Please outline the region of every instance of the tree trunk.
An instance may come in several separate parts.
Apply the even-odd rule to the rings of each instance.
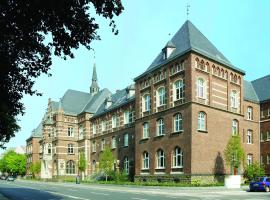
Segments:
[[[107,181],[107,173],[105,177],[106,177],[106,183]]]

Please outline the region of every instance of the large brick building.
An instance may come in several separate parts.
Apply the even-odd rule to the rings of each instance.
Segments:
[[[42,136],[39,141],[42,150],[38,159],[42,159],[42,168],[41,177],[46,178],[64,175],[74,175],[78,174],[77,165],[80,150],[84,152],[87,162],[86,176],[96,172],[99,167],[99,156],[106,145],[110,146],[115,157],[115,167],[126,171],[132,179],[143,180],[172,179],[184,177],[206,180],[214,180],[216,174],[230,173],[232,169],[226,165],[223,159],[224,149],[231,135],[239,134],[246,153],[247,164],[260,160],[260,142],[262,151],[262,161],[267,160],[267,164],[270,164],[269,143],[260,141],[260,127],[261,126],[261,140],[264,139],[263,134],[269,136],[269,120],[263,117],[270,117],[269,96],[260,96],[261,85],[270,84],[269,77],[263,78],[264,84],[260,79],[250,82],[244,80],[245,72],[231,64],[226,58],[190,21],[186,21],[176,34],[165,46],[146,71],[134,79],[135,83],[113,94],[107,89],[99,90],[97,80],[96,67],[94,67],[90,93],[68,90],[59,102],[49,100],[48,108],[42,123]],[[28,147],[35,144],[30,137],[27,141]],[[239,174],[244,169],[240,167]]]

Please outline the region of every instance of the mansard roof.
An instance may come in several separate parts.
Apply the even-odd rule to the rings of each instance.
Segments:
[[[261,78],[255,80],[251,82],[253,87],[254,87],[255,90],[259,100],[261,102],[269,101],[270,99],[270,75],[266,75],[268,76],[265,76]]]
[[[245,80],[244,81],[244,100],[250,101],[255,103],[259,103],[259,99],[253,86],[252,83]]]
[[[135,100],[135,96],[128,97],[128,90],[134,88],[134,85],[131,85],[126,88],[121,90],[117,90],[116,93],[112,94],[111,97],[112,103],[110,107],[106,108],[106,104],[104,100],[102,104],[94,115],[93,118],[97,117],[110,111],[126,104]]]
[[[161,51],[152,63],[144,73],[139,76],[135,78],[135,80],[149,73],[167,63],[170,61],[191,51],[197,52],[199,54],[207,57],[218,62],[227,66],[231,69],[240,73],[245,74],[244,71],[232,65],[230,61],[207,39],[188,19],[170,41],[176,48],[167,59],[164,59]]]
[[[42,129],[43,125],[42,127],[42,121],[38,126],[38,127],[33,130],[31,135],[30,138],[41,138],[42,136]]]

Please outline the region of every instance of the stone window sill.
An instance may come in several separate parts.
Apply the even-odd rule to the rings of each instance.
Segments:
[[[165,136],[165,134],[161,134],[163,135],[156,135],[155,138],[160,138]]]
[[[183,130],[181,130],[177,131],[171,132],[172,135],[180,134],[183,133]]]
[[[208,133],[208,131],[206,130],[201,130],[199,129],[196,131],[204,133]]]

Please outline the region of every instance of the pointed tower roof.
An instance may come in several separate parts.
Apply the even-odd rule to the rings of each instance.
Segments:
[[[216,61],[229,67],[230,68],[243,74],[245,74],[244,71],[232,65],[228,59],[205,37],[188,19],[167,44],[168,45],[172,45],[176,48],[173,52],[168,58],[164,60],[163,56],[161,51],[157,57],[156,57],[152,63],[143,74],[135,78],[135,80],[152,71],[158,68],[162,65],[165,64],[179,56],[181,56],[188,52],[193,51],[205,56]]]
[[[92,81],[97,81],[97,77],[96,68],[96,63],[94,63],[93,68]]]
[[[97,80],[96,66],[95,62],[93,66],[93,67],[92,82],[90,88],[90,94],[96,94],[99,90],[99,88]]]

